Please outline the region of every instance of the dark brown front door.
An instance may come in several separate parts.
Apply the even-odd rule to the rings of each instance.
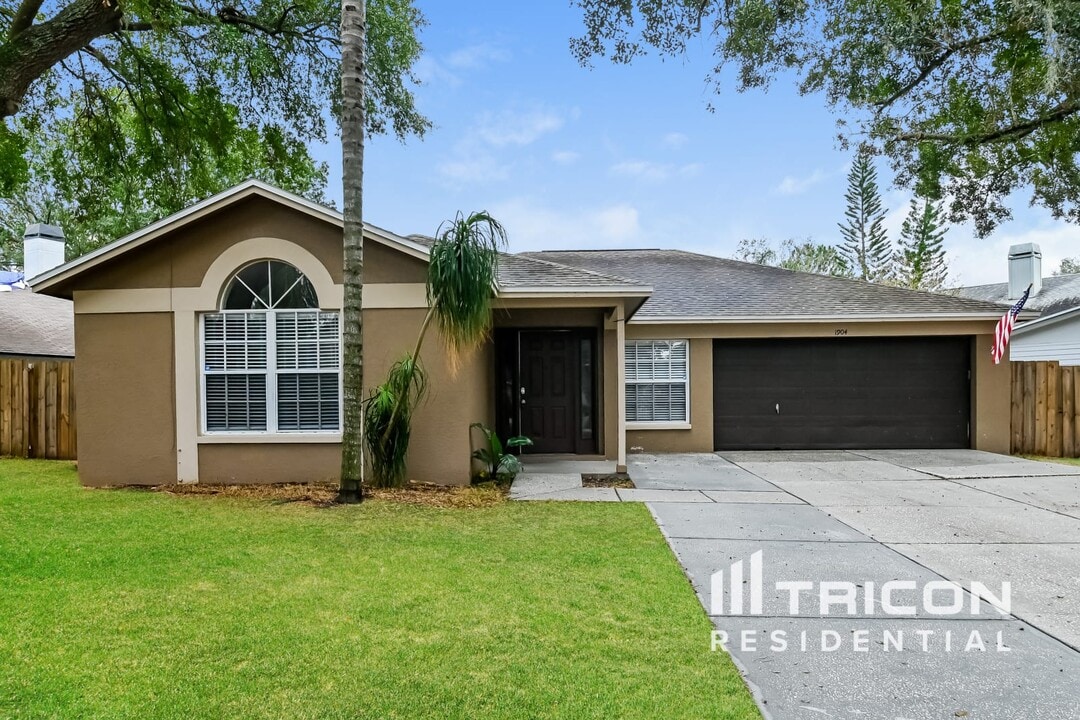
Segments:
[[[571,332],[545,331],[522,331],[519,336],[521,385],[519,391],[520,413],[522,434],[532,439],[533,445],[527,450],[538,453],[576,453],[579,418],[579,363],[578,336]]]

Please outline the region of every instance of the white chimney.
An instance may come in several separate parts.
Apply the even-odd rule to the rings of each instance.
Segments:
[[[1034,243],[1026,243],[1009,247],[1008,263],[1009,273],[1009,300],[1019,299],[1030,285],[1032,289],[1032,296],[1038,294],[1042,287],[1042,269],[1041,265],[1042,257],[1040,246]]]
[[[24,254],[23,271],[24,279],[28,282],[35,277],[59,266],[65,262],[65,238],[61,228],[54,225],[39,223],[27,225],[23,240]]]

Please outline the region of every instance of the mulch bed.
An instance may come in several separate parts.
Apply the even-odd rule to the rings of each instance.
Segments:
[[[636,488],[628,473],[589,474],[582,473],[582,486],[589,488],[608,488],[631,489]]]
[[[479,508],[497,505],[505,501],[508,495],[508,488],[489,484],[473,486],[448,486],[411,482],[402,488],[388,489],[364,488],[364,501],[392,502],[443,508]],[[320,507],[336,506],[337,485],[329,483],[252,485],[216,485],[200,484],[159,486],[154,490],[176,495],[211,496],[260,500],[276,504],[299,503]]]

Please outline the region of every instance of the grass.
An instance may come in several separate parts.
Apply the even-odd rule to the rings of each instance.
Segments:
[[[1080,466],[1080,458],[1070,458],[1050,457],[1034,455],[1022,455],[1021,457],[1032,460],[1062,464]]]
[[[70,463],[0,459],[0,717],[113,718],[704,718],[747,719],[760,717],[729,657],[709,651],[710,624],[645,508],[639,504],[573,503],[499,503],[479,508],[441,508],[376,499],[359,506],[324,508],[308,503],[277,503],[258,498],[80,488]]]

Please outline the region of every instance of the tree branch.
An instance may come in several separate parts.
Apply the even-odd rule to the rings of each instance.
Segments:
[[[1060,122],[1080,112],[1080,101],[1062,102],[1045,115],[982,133],[970,134],[930,133],[921,132],[901,133],[896,136],[897,141],[916,142],[929,141],[971,146],[986,144],[1005,139],[1017,140],[1025,137],[1045,126]]]
[[[15,38],[18,34],[27,29],[32,25],[44,0],[23,0],[15,14],[8,32],[8,36],[9,40]]]
[[[947,46],[944,52],[933,59],[924,66],[916,77],[901,87],[888,98],[875,104],[879,111],[889,107],[898,100],[905,96],[925,80],[932,73],[943,65],[955,54],[1001,38],[1005,33],[1001,31],[980,36]]]
[[[88,44],[95,38],[119,28],[122,13],[116,0],[74,0],[51,19],[39,24],[29,26],[3,45],[5,61],[0,67],[0,118],[11,116],[17,112],[29,86],[50,68]]]

